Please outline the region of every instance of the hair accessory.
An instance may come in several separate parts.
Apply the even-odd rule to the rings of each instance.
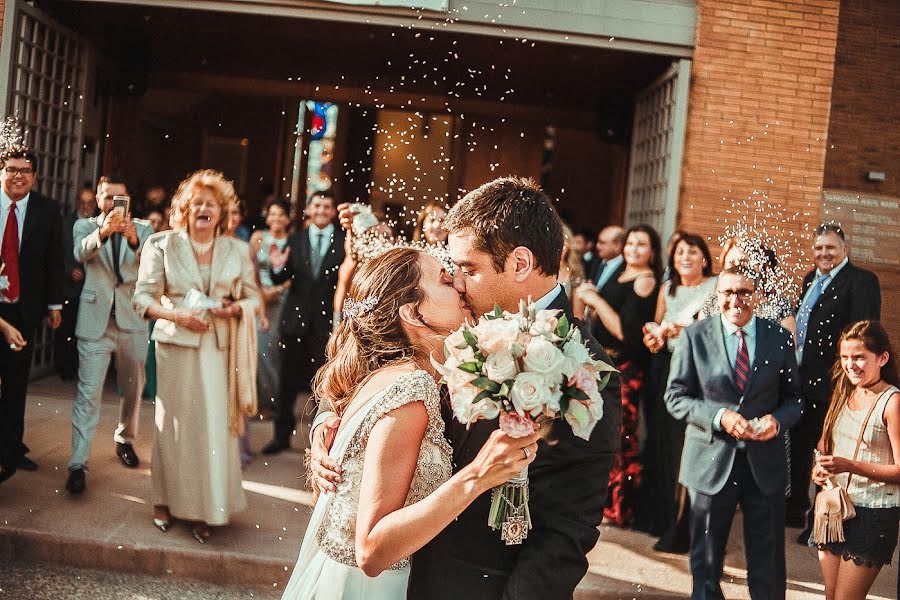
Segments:
[[[343,306],[343,313],[346,318],[355,318],[361,316],[370,311],[377,305],[380,300],[380,297],[374,295],[370,295],[361,301],[358,301],[351,298],[346,299]]]
[[[30,151],[26,143],[19,121],[14,117],[8,117],[0,125],[0,153],[7,154]]]

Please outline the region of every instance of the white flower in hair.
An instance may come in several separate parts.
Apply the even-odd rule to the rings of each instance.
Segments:
[[[374,295],[370,295],[361,301],[358,301],[352,298],[347,298],[344,303],[343,308],[343,313],[346,318],[352,319],[361,316],[374,309],[374,307],[378,304],[380,297]]]

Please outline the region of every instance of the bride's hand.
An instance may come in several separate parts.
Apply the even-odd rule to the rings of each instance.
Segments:
[[[499,429],[493,432],[470,465],[479,485],[486,490],[501,485],[514,477],[535,460],[539,435],[535,433],[529,436],[514,439]]]

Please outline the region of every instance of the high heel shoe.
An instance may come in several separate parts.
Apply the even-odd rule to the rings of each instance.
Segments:
[[[166,533],[171,526],[172,518],[166,506],[154,506],[152,521],[155,527],[161,531]]]
[[[167,532],[171,525],[171,521],[163,519],[154,518],[152,519],[154,526],[163,532]]]
[[[198,543],[203,544],[209,539],[211,534],[208,525],[204,523],[196,523],[192,528],[192,534],[194,538]]]

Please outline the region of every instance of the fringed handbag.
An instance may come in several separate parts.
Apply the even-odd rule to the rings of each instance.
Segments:
[[[825,488],[816,495],[814,514],[813,541],[817,544],[835,543],[845,541],[843,522],[856,517],[856,512],[848,491],[853,474],[849,473],[846,488],[836,483],[830,478],[826,481]],[[852,461],[856,460],[867,425],[873,411],[878,403],[876,399],[868,411],[859,434]]]

